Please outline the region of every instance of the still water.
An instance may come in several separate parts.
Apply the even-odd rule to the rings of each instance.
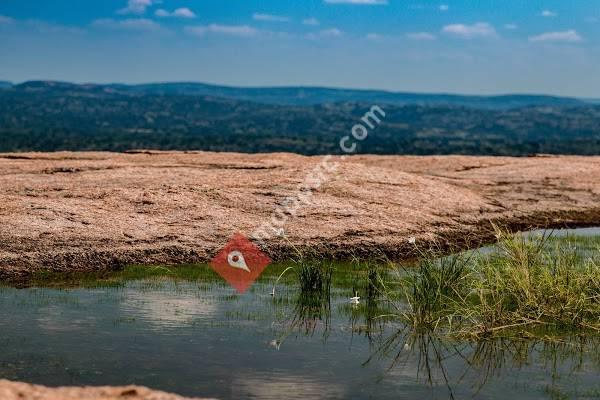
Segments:
[[[480,343],[454,343],[411,334],[398,324],[382,316],[388,311],[381,300],[373,296],[354,306],[348,301],[361,286],[361,275],[349,268],[337,268],[335,274],[348,275],[334,281],[331,296],[317,304],[305,304],[294,284],[284,279],[278,285],[275,297],[269,295],[278,273],[266,273],[248,293],[239,295],[212,275],[207,266],[197,266],[207,278],[190,280],[171,278],[167,276],[128,280],[117,286],[57,288],[0,288],[0,378],[53,386],[66,385],[114,385],[137,384],[184,395],[232,399],[296,399],[319,398],[391,399],[466,398],[497,399],[600,398],[600,356],[594,339],[577,339],[547,343],[518,340],[499,340]]]

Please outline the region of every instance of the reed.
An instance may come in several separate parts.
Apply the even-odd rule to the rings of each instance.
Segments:
[[[465,253],[448,257],[424,259],[414,270],[406,270],[400,281],[400,299],[402,303],[398,307],[400,317],[414,328],[433,330],[445,334],[478,338],[527,332],[532,335],[559,334],[588,331],[600,331],[600,267],[597,248],[582,252],[569,238],[558,240],[544,236],[528,237],[513,235],[497,230],[498,243],[494,251],[487,253]]]

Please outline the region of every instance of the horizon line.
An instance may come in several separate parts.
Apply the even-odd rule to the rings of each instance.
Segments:
[[[600,100],[600,95],[597,97],[587,97],[546,93],[522,92],[486,93],[445,92],[445,91],[436,92],[395,90],[359,87],[351,87],[329,86],[292,84],[278,85],[237,85],[218,83],[203,81],[181,80],[165,80],[149,81],[134,83],[127,83],[111,81],[107,82],[79,81],[73,81],[57,79],[51,79],[35,78],[17,82],[6,79],[0,79],[0,82],[10,83],[13,87],[33,82],[57,83],[70,84],[82,86],[88,85],[105,86],[127,86],[131,87],[149,85],[184,84],[194,84],[234,89],[300,89],[319,89],[341,91],[378,92],[393,94],[431,95],[444,96],[469,97],[480,97],[484,98],[516,96],[525,96],[546,97],[567,99],[596,101]]]

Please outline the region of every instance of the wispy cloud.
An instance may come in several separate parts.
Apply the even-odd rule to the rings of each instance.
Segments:
[[[342,4],[363,5],[386,5],[388,4],[388,0],[324,0],[325,3],[332,4]]]
[[[584,40],[576,30],[569,30],[567,31],[553,32],[549,32],[543,33],[539,35],[529,37],[529,41],[534,42],[553,42],[574,43],[581,42]]]
[[[540,16],[550,18],[556,17],[559,15],[555,12],[550,10],[543,10],[540,14]]]
[[[160,30],[161,26],[156,22],[149,19],[143,18],[138,18],[134,19],[117,20],[111,19],[101,19],[95,20],[92,24],[93,27],[105,29],[118,30],[145,31],[156,31]]]
[[[453,36],[465,39],[483,38],[490,37],[497,37],[497,32],[493,26],[486,22],[481,22],[470,25],[464,24],[453,24],[447,25],[443,27],[442,32]]]
[[[148,8],[155,4],[161,3],[161,0],[128,0],[127,6],[117,11],[117,13],[122,14],[133,14],[140,15],[145,13]]]
[[[516,30],[518,29],[518,25],[510,23],[504,25],[504,29],[509,30]]]
[[[444,12],[449,10],[449,6],[445,4],[443,4],[439,6],[439,10]]]
[[[313,17],[305,19],[301,22],[305,25],[313,26],[317,26],[320,25],[320,21],[317,19]]]
[[[43,34],[55,34],[59,33],[64,34],[82,34],[87,33],[85,29],[80,27],[57,24],[36,19],[16,20],[10,17],[0,15],[0,26],[17,24],[22,27],[30,31],[36,31]]]
[[[436,36],[428,32],[412,32],[414,33],[410,33],[406,34],[406,37],[412,40],[427,41],[431,41],[436,40]]]
[[[25,26],[26,26],[44,34],[54,34],[58,33],[75,34],[81,34],[85,33],[85,30],[81,28],[72,26],[68,26],[50,23],[43,21],[35,19],[32,19],[25,21]]]
[[[253,17],[253,19],[257,21],[272,22],[289,22],[290,18],[288,17],[270,14],[262,13],[254,13],[252,17]]]
[[[257,35],[259,31],[256,29],[247,25],[227,25],[211,24],[204,26],[193,26],[185,27],[185,31],[189,34],[200,36],[204,36],[208,34],[219,34],[233,36],[245,37],[249,37]]]
[[[336,28],[332,28],[328,29],[325,29],[318,32],[316,32],[310,33],[306,35],[307,38],[313,40],[321,38],[337,38],[343,36],[343,32],[340,30]]]
[[[0,24],[11,24],[15,22],[14,19],[6,16],[0,15]]]
[[[175,9],[172,13],[164,9],[160,9],[156,10],[155,15],[158,17],[167,17],[182,18],[191,19],[196,18],[196,15],[191,9],[183,7],[185,8],[179,8]]]
[[[340,30],[336,28],[329,28],[331,29],[326,29],[319,32],[320,36],[325,37],[339,37],[343,35],[343,32]]]
[[[382,35],[375,33],[369,33],[364,37],[369,40],[380,40],[382,37]]]

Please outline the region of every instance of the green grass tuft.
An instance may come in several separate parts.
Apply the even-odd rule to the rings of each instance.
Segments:
[[[414,271],[406,270],[402,277],[400,294],[405,303],[398,306],[401,318],[415,328],[424,328],[447,334],[478,338],[527,331],[531,335],[600,331],[600,266],[597,249],[579,248],[573,244],[583,242],[571,238],[551,239],[542,236],[526,237],[519,235],[511,235],[498,231],[499,244],[491,253],[466,253],[439,259],[423,260]]]

